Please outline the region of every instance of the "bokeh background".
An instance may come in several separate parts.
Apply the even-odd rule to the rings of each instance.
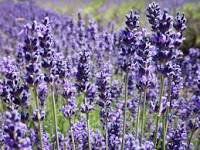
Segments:
[[[10,1],[12,3],[31,3],[43,9],[61,14],[70,17],[77,18],[77,13],[80,12],[85,19],[93,18],[101,24],[104,25],[113,24],[115,30],[118,30],[123,24],[125,14],[129,12],[131,9],[138,10],[142,15],[146,14],[143,12],[149,3],[153,2],[153,0],[1,0],[0,1],[0,9],[4,9],[1,6],[6,2]],[[196,48],[200,48],[200,0],[154,0],[159,3],[161,7],[167,9],[173,14],[179,11],[184,12],[186,16],[187,20],[187,29],[185,33],[186,39],[182,47],[183,52],[187,54],[189,48],[192,47]],[[147,27],[146,21],[144,16],[142,16],[141,21],[143,26]],[[1,27],[0,30],[1,33]]]
[[[200,48],[200,0],[37,0],[37,4],[42,7],[46,9],[50,9],[67,15],[74,16],[78,11],[82,12],[85,17],[94,17],[98,22],[102,22],[104,24],[110,23],[111,19],[115,26],[117,28],[121,27],[124,20],[124,16],[130,9],[134,9],[143,12],[148,4],[154,1],[159,2],[160,6],[167,9],[173,13],[180,11],[184,12],[188,20],[188,27],[186,33],[186,39],[184,43],[182,48],[185,53],[187,53],[187,50],[191,47],[196,47]],[[144,17],[143,22],[144,26],[146,26],[146,21]],[[143,14],[145,13],[140,13]]]

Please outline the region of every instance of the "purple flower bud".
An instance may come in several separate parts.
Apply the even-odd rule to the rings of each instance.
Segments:
[[[126,23],[127,28],[130,30],[132,30],[139,27],[139,17],[140,17],[138,13],[139,12],[135,12],[131,11],[130,12],[126,17],[126,19],[127,19],[125,23]]]
[[[174,24],[173,25],[175,29],[179,32],[183,32],[186,28],[186,19],[184,15],[184,14],[177,13],[177,14],[174,20]]]

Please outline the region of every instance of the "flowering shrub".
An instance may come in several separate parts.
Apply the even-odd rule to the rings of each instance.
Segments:
[[[11,31],[17,38],[12,40],[18,44],[6,43],[12,48],[12,53],[4,53],[0,62],[0,75],[1,124],[0,132],[1,148],[10,150],[17,149],[27,150],[34,149],[50,150],[52,149],[63,150],[67,149],[71,150],[105,150],[143,150],[166,149],[175,150],[198,149],[199,141],[198,137],[200,121],[200,67],[200,50],[191,48],[189,53],[186,57],[181,52],[180,47],[184,39],[183,33],[186,28],[186,19],[184,14],[178,13],[174,16],[170,15],[166,10],[162,10],[157,3],[152,3],[147,7],[146,15],[150,28],[140,26],[140,13],[132,11],[126,16],[125,27],[118,31],[113,31],[110,27],[105,28],[100,26],[92,19],[86,23],[79,12],[77,21],[52,13],[45,12],[33,5],[26,5],[25,9],[31,6],[31,11],[36,13],[29,13],[24,17],[27,23],[22,26],[8,24],[5,13],[0,20],[1,31]],[[24,7],[24,6],[12,4],[13,10],[11,14],[15,18],[14,14],[17,7]],[[24,15],[21,11],[18,16]],[[10,8],[5,3],[4,7]],[[7,21],[7,26],[2,23]]]

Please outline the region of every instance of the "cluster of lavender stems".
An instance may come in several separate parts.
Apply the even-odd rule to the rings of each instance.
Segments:
[[[185,57],[180,48],[183,41],[187,22],[184,14],[178,13],[173,17],[167,10],[162,10],[157,3],[150,3],[145,11],[149,27],[141,27],[140,12],[132,10],[126,15],[124,27],[115,31],[112,25],[104,26],[92,19],[84,20],[81,11],[76,19],[38,8],[34,2],[15,2],[9,1],[0,3],[0,11],[3,15],[0,19],[0,33],[4,34],[0,39],[1,56],[0,67],[0,148],[10,150],[15,149],[30,150],[28,149],[57,150],[87,150],[152,150],[156,149],[187,150],[198,149],[199,143],[198,135],[200,127],[200,59],[200,49],[191,48]],[[10,12],[10,16],[6,16],[6,12]],[[5,9],[3,13],[1,8]]]

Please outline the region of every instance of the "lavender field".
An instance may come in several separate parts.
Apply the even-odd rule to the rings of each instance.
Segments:
[[[145,1],[101,0],[103,1],[93,0],[74,1],[68,0],[59,2],[55,0],[42,1],[24,0],[0,0],[0,150],[7,150],[200,150],[200,51],[198,47],[199,37],[200,13],[195,15],[192,6],[198,3],[188,4],[187,10],[185,6],[189,1],[185,0],[175,1],[171,0],[171,5],[165,1],[161,2]],[[190,34],[192,30],[196,34]],[[194,8],[195,12],[200,10]],[[181,11],[185,10],[187,14]]]

